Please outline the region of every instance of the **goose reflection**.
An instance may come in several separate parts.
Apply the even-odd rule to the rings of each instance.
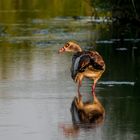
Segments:
[[[73,124],[71,125],[64,125],[62,126],[64,134],[67,136],[75,136],[79,134],[80,128],[84,128],[86,129],[91,128],[95,128],[100,125],[103,124],[105,116],[105,110],[103,106],[99,100],[94,94],[92,103],[88,101],[83,103],[82,96],[74,97],[73,101],[72,102],[70,111],[71,111],[72,120]]]
[[[103,119],[105,115],[105,110],[103,106],[99,100],[95,95],[94,93],[93,100],[92,102],[86,101],[88,102],[83,102],[82,97],[83,96],[75,97],[74,99],[71,106],[71,110],[72,120],[74,124],[79,123],[89,123],[96,124],[100,123]]]

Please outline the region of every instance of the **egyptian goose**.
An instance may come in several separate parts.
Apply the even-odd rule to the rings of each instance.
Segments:
[[[79,45],[74,42],[70,41],[69,40],[63,47],[59,49],[59,53],[68,52],[73,52],[74,54],[72,60],[71,71],[71,75],[73,79],[78,85],[78,97],[80,94],[80,89],[82,82],[83,78],[86,77],[94,80],[94,82],[92,86],[92,93],[94,96],[95,87],[97,82],[105,70],[105,64],[103,59],[99,53],[95,51],[83,51]]]

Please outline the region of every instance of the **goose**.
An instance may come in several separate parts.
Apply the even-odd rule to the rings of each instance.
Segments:
[[[74,81],[78,84],[77,93],[78,91],[78,96],[80,96],[80,86],[81,88],[83,78],[86,77],[93,80],[94,81],[92,85],[92,95],[96,94],[95,93],[95,87],[97,82],[105,70],[105,64],[103,59],[101,55],[96,51],[83,51],[81,47],[76,43],[72,41],[68,41],[63,47],[59,49],[59,53],[70,52],[74,53],[72,59],[71,72],[71,76]]]

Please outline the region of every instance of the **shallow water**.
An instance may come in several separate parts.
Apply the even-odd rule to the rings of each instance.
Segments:
[[[138,50],[139,39],[125,38],[123,46],[118,39],[113,39],[110,34],[112,25],[111,21],[102,23],[96,22],[93,24],[90,17],[81,16],[78,20],[71,17],[54,17],[50,18],[40,17],[37,9],[33,11],[32,9],[18,10],[14,11],[1,9],[0,13],[6,16],[15,16],[16,20],[9,19],[1,16],[0,29],[0,139],[5,140],[12,139],[29,140],[56,140],[77,139],[82,140],[86,139],[91,140],[95,139],[102,140],[138,140],[140,137],[140,129],[139,90],[139,55],[137,55]],[[63,132],[62,126],[71,127],[72,123],[70,109],[71,103],[76,93],[76,86],[70,76],[71,54],[58,55],[58,50],[67,40],[76,40],[85,50],[96,49],[101,53],[105,60],[106,64],[106,71],[98,84],[96,90],[96,94],[104,106],[106,111],[106,116],[104,121],[100,126],[89,128],[79,127],[79,129],[73,133],[67,134]],[[84,81],[82,91],[87,94],[90,93],[90,89],[88,85],[91,85],[91,81]],[[22,14],[18,18],[18,14]]]

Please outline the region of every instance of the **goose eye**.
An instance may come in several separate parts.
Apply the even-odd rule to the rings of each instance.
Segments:
[[[65,47],[68,47],[69,45],[69,43],[67,43],[66,42]]]

